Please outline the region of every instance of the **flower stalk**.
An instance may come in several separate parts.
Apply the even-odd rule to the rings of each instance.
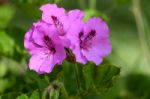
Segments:
[[[96,8],[96,0],[89,0],[89,7],[91,10],[95,10]]]
[[[147,68],[149,74],[150,72],[149,73],[150,67],[150,65],[149,67],[150,63],[150,54],[148,46],[146,39],[146,34],[144,26],[144,22],[142,16],[140,5],[140,0],[132,0],[132,5],[133,3],[132,8],[133,14],[135,18],[135,21],[137,26],[139,38],[140,43],[142,52],[143,52],[143,54]]]
[[[76,62],[74,68],[75,66],[75,73],[77,85],[78,86],[78,90],[79,92],[81,87],[80,84],[79,72],[77,63]]]

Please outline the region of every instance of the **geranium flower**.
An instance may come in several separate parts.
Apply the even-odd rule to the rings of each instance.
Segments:
[[[68,38],[70,38],[72,47],[71,48],[75,56],[77,61],[84,64],[88,62],[86,61],[91,61],[98,65],[102,62],[103,58],[107,56],[111,51],[112,47],[110,42],[109,39],[109,29],[107,25],[102,19],[94,17],[95,18],[88,19],[90,20],[86,23],[85,24],[81,21],[76,21],[71,27],[69,31],[70,35],[69,33]]]
[[[60,8],[55,4],[46,4],[42,6],[41,6],[40,10],[42,11],[42,19],[36,23],[33,24],[33,25],[25,35],[24,45],[26,49],[27,49],[31,56],[31,58],[29,64],[29,68],[41,74],[46,73],[50,73],[53,69],[56,64],[60,65],[66,57],[66,51],[67,53],[67,58],[73,58],[73,63],[75,58],[76,58],[76,62],[82,63],[85,64],[89,61],[91,61],[98,65],[102,62],[103,58],[110,54],[112,48],[111,44],[109,40],[109,29],[107,25],[102,19],[94,17],[94,18],[89,19],[89,21],[85,23],[82,20],[83,16],[84,18],[84,13],[80,10],[76,9],[72,10],[67,13],[66,12],[64,8]]]
[[[41,6],[40,10],[42,11],[42,20],[49,24],[53,24],[58,32],[58,34],[61,40],[62,39],[64,41],[63,44],[65,47],[69,47],[70,46],[70,42],[66,35],[67,35],[68,31],[68,30],[73,23],[73,22],[77,20],[81,20],[83,18],[84,14],[82,11],[77,9],[73,10],[72,10],[67,13],[66,12],[64,8],[60,8],[55,4],[46,4],[42,6]]]
[[[70,10],[67,14],[67,20],[65,20],[69,23],[67,23],[69,26],[73,24],[74,22],[78,20],[82,20],[84,16],[84,12],[78,9],[73,9],[75,10]]]
[[[58,6],[55,4],[44,4],[46,5],[42,5],[40,9],[42,12],[42,20],[50,24],[56,25],[54,26],[56,27],[58,32],[60,36],[64,36],[66,32],[64,31],[65,29],[65,27],[63,23],[65,22],[67,15],[66,17],[65,9],[63,8],[56,7]]]
[[[42,74],[43,73],[50,73],[55,65],[57,64],[61,64],[64,59],[66,58],[66,54],[64,48],[63,44],[62,46],[62,41],[60,39],[57,34],[58,34],[56,29],[53,26],[41,21],[38,22],[33,24],[32,28],[26,33],[24,43],[25,48],[29,51],[31,55],[32,55],[29,63],[29,67],[30,69]]]

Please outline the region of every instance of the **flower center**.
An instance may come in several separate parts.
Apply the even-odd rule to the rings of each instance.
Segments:
[[[63,27],[63,25],[56,16],[51,16],[52,19],[56,28],[57,28],[57,30],[60,36],[64,36],[65,34]]]
[[[80,47],[84,49],[88,50],[89,47],[91,47],[92,43],[91,41],[96,34],[96,31],[95,30],[91,30],[87,36],[83,39],[83,32],[81,32],[79,33]]]
[[[51,52],[53,55],[56,51],[56,50],[52,41],[46,34],[44,37],[44,42],[46,45],[46,46]]]

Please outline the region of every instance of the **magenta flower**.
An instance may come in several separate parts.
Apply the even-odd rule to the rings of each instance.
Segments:
[[[79,62],[84,64],[88,62],[86,61],[91,61],[95,63],[97,65],[101,63],[104,57],[105,57],[110,53],[112,48],[111,44],[109,40],[109,30],[107,25],[102,19],[98,18],[95,17],[95,18],[88,19],[90,20],[85,24],[81,21],[76,21],[71,27],[69,31],[70,35],[69,33],[68,38],[70,38],[72,47],[71,48],[76,57],[76,60]]]
[[[65,9],[63,8],[56,7],[58,6],[55,4],[46,4],[42,6],[41,6],[40,10],[42,11],[42,20],[49,24],[50,24],[54,25],[56,29],[60,39],[63,40],[63,45],[66,47],[70,46],[70,42],[68,38],[66,38],[65,33],[66,35],[66,31],[68,27],[68,25],[63,23],[66,23],[67,17],[66,12],[65,14]]]
[[[84,18],[84,14],[81,10],[77,9],[74,9],[76,10],[72,10],[67,13],[67,20],[65,20],[69,23],[66,24],[70,25],[68,27],[74,23],[72,22],[74,22],[78,20],[82,20],[83,16]],[[65,22],[65,23],[66,23],[67,22]]]
[[[82,19],[84,15],[85,14],[81,11],[77,9],[69,11],[70,12],[66,13],[64,8],[60,8],[56,6],[58,5],[54,4],[46,4],[42,6],[41,6],[40,10],[42,11],[42,20],[50,24],[56,25],[54,26],[56,27],[58,32],[60,36],[64,36],[67,32],[67,31],[74,20],[75,21],[77,19]]]
[[[41,74],[46,73],[50,73],[56,64],[61,64],[66,57],[65,48],[67,52],[68,50],[67,56],[72,55],[72,54],[68,49],[70,48],[75,56],[77,62],[85,64],[89,61],[91,61],[98,65],[102,62],[103,58],[107,56],[111,51],[112,47],[110,42],[109,39],[109,30],[107,25],[102,19],[98,18],[90,18],[88,22],[84,23],[82,20],[83,16],[84,18],[84,13],[80,10],[77,9],[69,11],[70,12],[66,13],[64,8],[60,8],[55,4],[46,4],[42,6],[41,6],[40,10],[42,11],[42,20],[35,23],[33,25],[30,29],[25,35],[24,45],[26,49],[27,49],[31,56],[31,58],[29,64],[29,68]]]
[[[67,34],[69,29],[73,22],[80,19],[81,20],[83,18],[84,14],[83,12],[77,9],[69,11],[70,12],[66,13],[64,8],[60,8],[56,6],[58,5],[54,4],[46,4],[42,6],[41,6],[40,10],[42,11],[42,20],[49,24],[53,24],[57,30],[58,32],[58,34],[61,40],[62,39],[64,41],[63,44],[65,47],[69,47],[70,45],[70,40],[66,37],[66,33]]]
[[[54,25],[50,25],[41,21],[40,22],[34,23],[31,29],[26,33],[24,43],[25,48],[27,49],[32,56],[29,63],[29,67],[30,69],[42,74],[45,73],[50,73],[55,65],[57,64],[61,64],[64,59],[65,59],[66,55],[64,48],[63,44],[62,46],[62,41],[60,39],[57,34],[58,34],[56,30],[53,26]]]
[[[42,20],[50,24],[56,25],[54,26],[56,27],[58,32],[60,36],[64,36],[65,34],[65,30],[64,32],[65,28],[65,27],[63,23],[64,23],[67,17],[65,11],[65,9],[63,8],[56,7],[58,6],[55,4],[46,4],[42,6],[41,6],[40,10],[42,11]]]

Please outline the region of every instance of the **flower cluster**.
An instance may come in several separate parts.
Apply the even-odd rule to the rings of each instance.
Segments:
[[[83,22],[84,13],[80,10],[77,9],[66,12],[64,8],[60,8],[55,4],[46,4],[42,6],[41,6],[40,10],[42,11],[42,18],[38,22],[34,23],[27,33],[25,34],[24,45],[25,47],[28,51],[31,56],[31,58],[29,62],[29,68],[41,74],[46,73],[50,73],[54,67],[55,65],[59,65],[62,64],[63,60],[68,56],[67,52],[68,50],[72,52],[72,53],[75,57],[76,62],[80,63],[85,64],[89,61],[91,61],[98,65],[102,62],[103,58],[107,56],[111,51],[112,47],[110,42],[109,39],[109,29],[107,25],[102,19],[96,17],[90,18],[87,22]]]

